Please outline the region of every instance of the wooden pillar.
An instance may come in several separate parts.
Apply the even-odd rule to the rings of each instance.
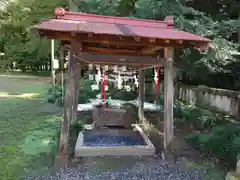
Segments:
[[[78,42],[74,40],[71,41],[71,46],[69,59],[68,64],[68,72],[67,76],[66,89],[64,105],[64,117],[62,122],[60,140],[60,155],[61,159],[66,159],[68,156],[68,142],[69,130],[71,121],[75,119],[76,117],[75,102],[76,96],[78,89],[78,81],[80,76],[80,72],[78,70],[78,59],[74,56],[78,54],[79,48],[80,47],[81,49],[81,43]]]
[[[62,103],[64,103],[64,95],[63,97],[64,91],[64,49],[62,46],[60,49],[60,57],[59,61],[61,72],[61,81],[62,95]]]
[[[81,80],[82,63],[80,61],[77,65],[76,73],[75,84],[74,102],[73,115],[73,119],[71,120],[75,121],[77,117],[77,109],[79,97],[80,79]],[[79,47],[79,51],[83,50],[82,49],[82,44],[79,44],[78,47]]]
[[[55,89],[55,85],[56,87],[56,77],[54,64],[55,58],[54,53],[55,49],[54,51],[55,45],[54,39],[52,39],[51,42],[51,66],[52,80],[52,84]],[[55,90],[54,88],[54,92]]]
[[[166,59],[166,62],[164,68],[164,148],[166,149],[171,141],[173,140],[173,135],[174,137],[173,130],[174,126],[173,125],[173,99],[174,95],[173,78],[173,67],[172,62],[173,64],[173,59],[174,49],[171,47],[166,47],[168,48],[164,48],[164,55]]]
[[[140,70],[139,73],[139,99],[138,114],[139,120],[141,123],[144,119],[144,89],[145,85],[144,74],[144,70]]]

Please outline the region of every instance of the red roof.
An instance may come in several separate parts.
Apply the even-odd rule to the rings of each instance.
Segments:
[[[198,41],[205,42],[209,42],[210,40],[201,36],[196,35],[182,31],[178,30],[173,27],[174,23],[172,17],[168,17],[163,21],[136,19],[127,18],[123,17],[103,16],[91,14],[71,12],[68,12],[61,8],[57,8],[55,12],[56,14],[56,19],[52,19],[44,22],[36,26],[39,30],[48,30],[66,32],[82,32],[98,34],[106,34],[113,35],[130,36],[152,38],[164,39],[183,40]]]

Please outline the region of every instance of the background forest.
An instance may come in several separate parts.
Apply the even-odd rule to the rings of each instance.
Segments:
[[[175,20],[175,26],[180,29],[207,37],[214,40],[208,53],[202,53],[192,50],[177,50],[175,55],[176,61],[176,66],[178,69],[178,80],[185,84],[191,84],[195,85],[202,84],[212,87],[237,90],[240,88],[240,62],[240,3],[235,0],[103,0],[53,0],[49,1],[37,0],[16,0],[14,1],[0,0],[0,52],[4,52],[5,56],[0,56],[1,60],[1,65],[6,69],[11,69],[14,61],[17,68],[26,71],[26,65],[32,71],[39,71],[48,70],[47,66],[50,62],[50,40],[40,39],[37,34],[32,28],[36,24],[44,20],[54,17],[54,9],[57,7],[63,7],[75,11],[79,11],[98,14],[150,19],[163,20],[166,15],[173,15]]]

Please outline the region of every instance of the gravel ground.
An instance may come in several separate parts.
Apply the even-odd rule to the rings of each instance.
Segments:
[[[162,160],[158,157],[141,157],[134,162],[130,159],[130,161],[125,163],[133,165],[129,167],[118,167],[118,169],[113,170],[113,167],[118,165],[122,163],[120,158],[114,159],[112,157],[112,164],[109,163],[108,159],[88,159],[85,161],[87,169],[85,175],[84,175],[81,167],[77,166],[61,168],[58,172],[46,174],[44,176],[32,178],[30,177],[26,179],[31,180],[82,180],[119,180],[194,180],[203,180],[203,174],[205,173],[198,169],[193,169],[195,168],[189,169],[185,168],[181,162],[166,162]],[[106,167],[106,163],[108,163],[108,167],[103,170],[99,170],[99,168],[103,168],[103,163]],[[101,161],[101,163],[98,162]]]

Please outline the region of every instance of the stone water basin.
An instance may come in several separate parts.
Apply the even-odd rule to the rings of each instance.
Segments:
[[[131,129],[111,129],[113,128],[97,129],[97,130],[92,128],[92,125],[85,125],[85,130],[79,134],[75,148],[75,157],[103,156],[107,156],[112,155],[116,156],[131,155],[151,155],[155,154],[155,148],[143,131],[137,124],[133,124]]]

